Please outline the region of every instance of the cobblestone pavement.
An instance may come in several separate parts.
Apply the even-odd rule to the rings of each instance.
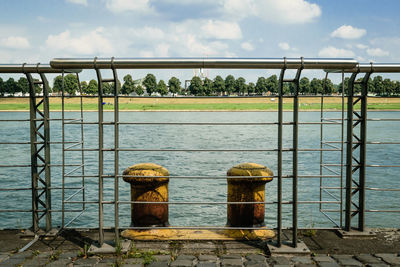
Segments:
[[[319,266],[324,267],[347,266],[368,266],[372,267],[389,266],[400,266],[400,229],[382,231],[383,234],[372,239],[342,239],[333,236],[331,232],[318,233],[306,242],[312,253],[300,255],[287,255],[271,254],[267,247],[267,241],[192,241],[188,242],[182,241],[139,241],[129,242],[124,240],[121,244],[129,243],[127,247],[121,246],[120,254],[102,254],[90,255],[89,245],[94,243],[98,234],[94,231],[80,232],[72,231],[59,236],[40,239],[23,252],[17,252],[33,239],[15,230],[6,230],[0,231],[0,267],[5,266],[133,266],[160,267],[164,266],[179,267],[233,267],[237,266],[250,267],[273,266],[279,267],[300,266]],[[106,233],[106,242],[112,242],[113,232]],[[112,246],[110,252],[115,252]]]
[[[36,251],[27,251],[10,255],[4,254],[0,254],[0,266],[136,266],[161,267],[165,266],[178,267],[190,267],[194,266],[199,267],[241,267],[239,266],[250,267],[274,266],[278,267],[301,266],[317,266],[324,267],[347,266],[368,266],[372,267],[395,266],[400,266],[400,255],[389,253],[349,255],[336,255],[278,256],[267,256],[260,254],[226,254],[218,256],[214,254],[204,254],[196,255],[182,254],[175,256],[168,255],[132,254],[130,259],[127,255],[119,256],[112,255],[104,256],[97,256],[97,255],[86,257],[80,256],[75,252],[48,251],[43,253]]]

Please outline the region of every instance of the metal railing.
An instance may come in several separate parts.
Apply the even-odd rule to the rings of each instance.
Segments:
[[[352,218],[358,214],[357,229],[363,232],[365,228],[365,212],[400,212],[395,210],[374,210],[365,208],[365,191],[400,191],[400,189],[367,187],[365,181],[366,168],[381,167],[390,168],[400,167],[396,165],[366,164],[366,145],[400,144],[400,142],[367,142],[367,121],[400,121],[400,119],[367,119],[367,84],[371,73],[388,72],[400,72],[400,64],[361,64],[351,59],[227,59],[197,58],[175,59],[96,59],[54,59],[47,65],[0,65],[0,73],[39,73],[42,79],[41,86],[46,87],[45,73],[59,73],[72,72],[76,73],[79,81],[78,69],[95,69],[98,82],[98,121],[84,121],[83,99],[90,96],[80,95],[80,119],[65,118],[65,92],[63,84],[61,119],[50,119],[48,104],[48,93],[45,89],[43,95],[44,111],[38,110],[42,100],[37,105],[34,90],[31,89],[31,119],[22,121],[31,121],[31,141],[22,144],[31,144],[32,162],[26,165],[0,166],[15,168],[32,168],[32,188],[8,188],[3,190],[32,190],[32,209],[23,211],[33,213],[33,230],[38,231],[41,218],[46,215],[46,230],[51,229],[51,213],[58,211],[51,209],[51,190],[62,190],[61,227],[66,229],[84,213],[88,204],[98,204],[98,217],[99,243],[104,243],[104,205],[114,205],[114,222],[115,238],[119,239],[120,223],[119,206],[143,202],[119,200],[119,181],[122,177],[119,171],[120,152],[169,152],[200,153],[205,152],[234,153],[232,152],[261,153],[273,152],[277,155],[276,174],[273,178],[277,180],[276,193],[276,200],[261,202],[248,202],[248,204],[262,204],[276,206],[276,226],[278,245],[282,243],[283,204],[291,206],[291,215],[292,245],[297,247],[298,216],[298,206],[307,204],[318,205],[321,213],[337,228],[343,228],[343,214],[345,218],[344,229],[349,232],[352,227]],[[119,96],[117,69],[188,69],[186,68],[251,69],[280,69],[277,112],[277,121],[271,122],[153,122],[119,121],[119,98],[127,96]],[[241,149],[225,149],[120,147],[121,125],[168,126],[192,125],[197,126],[266,126],[277,127],[277,146],[273,148]],[[326,118],[324,112],[324,98],[332,96],[321,96],[320,121],[304,122],[299,121],[299,99],[306,96],[299,95],[299,83],[302,71],[306,69],[317,69],[324,70],[328,73],[338,73],[342,75],[342,82],[345,73],[351,73],[347,95],[334,96],[342,99],[340,118]],[[319,179],[319,200],[298,200],[299,179]],[[319,126],[319,147],[306,148],[299,146],[299,126]],[[319,174],[299,174],[299,153],[319,153]],[[104,120],[104,103],[103,86],[105,82],[114,82],[114,91],[113,120]],[[51,120],[62,121],[62,142],[51,142],[49,132],[41,132],[41,128],[49,129]],[[85,173],[85,157],[88,152],[98,152],[98,170],[96,175]],[[84,127],[97,126],[98,147],[86,147],[85,142]],[[235,202],[217,201],[167,201],[168,205],[216,205],[239,204]],[[62,144],[62,161],[60,165],[51,165],[49,148],[52,143]],[[88,185],[86,179],[98,179],[98,200],[87,200],[84,193]],[[52,188],[50,170],[53,166],[62,168],[61,187]],[[114,200],[104,200],[104,179],[114,179]],[[283,98],[293,98],[292,121],[284,121]],[[185,175],[171,175],[169,179],[227,179],[227,176]],[[80,142],[68,141],[65,136],[66,127],[79,126]],[[333,125],[339,126],[339,140],[325,140],[324,128]],[[104,173],[104,152],[113,152],[113,174]],[[231,227],[207,226],[171,226],[170,229],[234,229]],[[291,200],[283,200],[283,180],[292,180]],[[104,129],[107,125],[113,128],[113,147],[106,147]],[[353,88],[356,83],[356,76],[361,73],[366,73],[361,83],[362,91],[360,96],[354,95]],[[291,147],[284,147],[284,126],[292,126]],[[81,152],[81,163],[69,163],[67,153]],[[283,87],[285,83],[291,83],[295,86],[293,95],[283,95]],[[81,187],[66,187],[67,179],[81,178]],[[338,152],[337,162],[324,162],[324,154]],[[291,153],[291,166],[288,174],[283,174],[289,170],[283,163],[284,153]],[[103,79],[101,71],[105,69],[112,69],[112,79]],[[296,69],[295,77],[290,79],[285,77],[287,69]],[[65,222],[65,214],[70,211],[77,213],[71,220]],[[43,123],[36,127],[36,113],[43,117]],[[323,184],[328,180],[335,179],[339,183],[333,186]],[[67,209],[66,205],[81,205],[79,209]],[[122,227],[132,229],[154,229],[154,227]],[[329,213],[340,214],[337,222]],[[355,109],[356,103],[361,103],[361,112]],[[327,208],[323,205],[338,205],[336,209]],[[28,78],[32,89],[36,81]],[[71,200],[78,195],[83,195],[81,200]],[[67,196],[67,189],[76,190]],[[355,133],[356,126],[360,128],[360,134]],[[241,227],[238,229],[266,229]],[[256,178],[239,176],[230,178]],[[37,136],[45,141],[37,142]],[[356,158],[356,149],[361,150]],[[46,179],[39,176],[44,172]],[[1,144],[12,144],[12,142],[2,142]],[[37,164],[38,158],[44,164]],[[43,183],[43,187],[39,187],[38,182]],[[75,167],[67,171],[66,167]],[[358,170],[358,181],[355,175]],[[347,125],[347,135],[344,129]],[[75,173],[80,170],[80,174]]]

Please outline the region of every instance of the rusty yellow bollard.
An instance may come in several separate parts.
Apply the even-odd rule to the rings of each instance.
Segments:
[[[232,167],[227,173],[228,191],[228,202],[265,202],[265,183],[272,181],[273,172],[268,168],[262,165],[254,163],[243,163]],[[264,226],[265,204],[228,204],[227,215],[227,225],[234,227],[257,227]],[[266,176],[268,177],[248,178],[229,178],[229,176]]]
[[[168,201],[168,187],[169,177],[150,177],[153,176],[169,176],[169,173],[167,169],[159,165],[152,163],[141,163],[128,167],[123,173],[123,180],[131,184],[131,201],[154,202],[164,202]],[[131,222],[132,226],[168,226],[168,204],[149,204],[131,203]]]

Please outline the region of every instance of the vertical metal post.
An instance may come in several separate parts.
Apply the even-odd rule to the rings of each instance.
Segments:
[[[358,73],[353,73],[348,82],[347,111],[347,135],[346,158],[346,192],[345,215],[345,231],[351,231],[351,223],[352,211],[351,213],[352,205],[352,188],[353,178],[352,180],[353,168],[352,170],[353,165],[352,160],[353,162],[353,106],[354,82]]]
[[[367,130],[367,103],[368,87],[368,83],[371,73],[372,72],[367,72],[364,77],[361,86],[362,86],[361,91],[361,108],[360,141],[360,158],[359,181],[359,209],[358,220],[359,218],[358,225],[359,231],[364,231],[365,225],[365,192],[366,172],[365,174],[366,168],[366,152]]]
[[[117,72],[113,64],[114,57],[112,59],[112,67],[114,82],[114,177],[114,188],[115,220],[115,241],[118,245],[119,239],[119,182],[119,176],[118,178],[119,172],[119,95],[118,97],[119,91],[119,86]]]
[[[292,173],[293,171],[292,192],[293,203],[292,210],[292,245],[295,249],[297,246],[298,218],[298,119],[298,112],[299,104],[298,99],[299,85],[299,81],[300,77],[303,67],[303,57],[302,60],[302,67],[297,70],[296,76],[294,80],[294,87],[293,110],[293,158]]]
[[[99,243],[101,247],[104,242],[104,227],[103,216],[104,218],[103,209],[103,141],[104,143],[103,136],[103,96],[102,79],[100,69],[95,66],[98,82],[98,138],[99,138],[98,142],[99,156],[98,154],[99,162],[98,171],[99,179],[98,183],[99,183],[98,187],[99,199]],[[94,62],[96,64],[97,57]]]
[[[343,173],[344,153],[344,106],[345,108],[344,99],[344,93],[345,89],[344,80],[344,73],[342,70],[342,97],[341,95],[342,100],[341,119],[341,152],[340,171],[340,220],[340,228],[344,227],[343,226]]]
[[[62,228],[64,228],[65,224],[65,98],[64,100],[65,95],[65,91],[64,84],[65,86],[64,77],[64,70],[62,70],[62,114],[61,112],[62,118]]]
[[[30,132],[31,154],[31,175],[32,197],[32,229],[35,233],[39,230],[38,201],[38,194],[37,190],[38,186],[38,180],[37,157],[37,149],[36,144],[37,140],[36,131],[36,97],[34,83],[33,79],[31,74],[27,73],[26,72],[26,76],[28,80],[30,93],[29,92],[30,102]]]
[[[80,111],[81,119],[80,117],[81,126],[80,124],[81,130],[81,150],[82,148],[81,155],[81,166],[82,184],[82,208],[84,211],[86,207],[85,198],[85,163],[84,144],[84,127],[83,120],[84,122],[83,103],[83,96],[82,87],[80,81],[79,75],[80,74],[76,73],[77,80],[78,82],[78,86],[80,94]]]
[[[40,75],[43,87],[43,110],[44,118],[43,116],[44,129],[44,133],[45,141],[44,139],[45,161],[45,195],[46,217],[46,231],[50,231],[52,227],[51,210],[51,185],[50,162],[50,125],[49,118],[50,120],[49,103],[49,96],[48,98],[49,88],[48,81],[44,73],[40,73]]]
[[[319,171],[320,176],[319,181],[320,179],[319,199],[320,203],[319,202],[319,206],[320,212],[322,209],[322,202],[323,196],[322,198],[323,190],[322,191],[323,183],[323,177],[322,179],[323,171],[323,134],[324,110],[324,91],[326,87],[326,83],[328,76],[328,72],[326,72],[325,78],[324,80],[323,91],[321,95],[321,99],[320,116],[320,123],[321,121],[320,128],[320,173]]]
[[[279,81],[278,92],[278,161],[277,165],[278,169],[278,174],[277,198],[278,203],[277,210],[277,246],[280,247],[282,243],[282,150],[283,116],[283,81],[286,68],[286,58],[284,58],[285,65],[283,69],[281,69]]]

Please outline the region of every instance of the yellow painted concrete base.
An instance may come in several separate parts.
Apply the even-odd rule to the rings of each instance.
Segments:
[[[122,232],[122,237],[134,240],[256,240],[272,238],[275,236],[274,231],[266,229],[260,230],[238,230],[234,229],[228,230],[203,230],[199,229],[195,230],[189,229],[163,229],[141,230],[137,230],[129,229]]]

